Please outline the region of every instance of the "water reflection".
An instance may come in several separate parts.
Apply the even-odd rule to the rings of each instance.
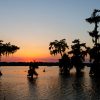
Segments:
[[[72,71],[70,75],[71,76],[66,77],[59,75],[59,71],[58,71],[57,67],[54,67],[50,68],[46,68],[46,72],[44,74],[43,69],[44,68],[41,68],[38,70],[39,76],[38,78],[32,78],[34,79],[27,78],[27,71],[26,74],[20,73],[19,75],[15,74],[13,76],[12,72],[10,73],[9,70],[11,71],[10,68],[8,70],[8,74],[6,73],[7,69],[6,70],[5,72],[2,68],[2,70],[5,74],[1,77],[0,78],[0,100],[3,100],[5,95],[6,100],[11,100],[9,99],[18,100],[100,100],[100,79],[94,78],[89,77],[88,70],[90,69],[85,69],[85,72],[80,74],[81,75],[76,75],[75,72]],[[18,67],[17,71],[19,70],[24,72],[27,68],[23,67],[25,68],[19,69]],[[17,70],[13,68],[13,69],[12,71],[13,71]],[[10,74],[10,76],[9,77],[9,72]]]
[[[91,87],[91,98],[94,98],[91,100],[97,99],[95,100],[100,100],[100,79],[98,78],[91,78],[91,84],[92,82]]]

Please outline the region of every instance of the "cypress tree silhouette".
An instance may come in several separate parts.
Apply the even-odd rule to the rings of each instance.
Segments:
[[[0,40],[0,62],[2,57],[2,56],[6,55],[7,56],[16,52],[16,51],[20,48],[14,45],[11,45],[9,41],[9,43],[3,43],[3,40]],[[0,70],[0,75],[2,75],[1,71]]]
[[[62,57],[68,47],[67,42],[66,44],[66,39],[64,39],[60,40],[61,41],[56,40],[52,42],[50,42],[49,46],[50,54],[56,56],[54,55],[60,54],[61,56]]]
[[[66,39],[63,39],[59,41],[57,40],[53,41],[55,42],[50,42],[49,46],[50,54],[56,56],[54,55],[60,54],[61,55],[61,59],[59,59],[59,70],[61,74],[66,75],[69,73],[69,65],[70,67],[69,63],[70,65],[70,60],[67,54],[65,52],[67,48],[68,50],[68,46],[66,42]]]
[[[92,13],[91,17],[90,17],[85,20],[91,24],[93,23],[95,26],[94,25],[94,30],[90,32],[89,31],[89,35],[92,37],[92,41],[94,45],[89,51],[90,56],[90,60],[94,61],[93,62],[93,63],[90,70],[90,75],[98,76],[100,72],[100,65],[99,67],[100,63],[100,40],[99,42],[100,36],[99,31],[96,29],[98,29],[98,25],[100,21],[100,15],[96,13],[99,13],[100,11],[100,10],[94,9],[93,13]]]
[[[5,55],[7,56],[16,52],[16,51],[20,48],[14,45],[11,45],[10,41],[9,43],[3,43],[3,40],[0,40],[0,60],[1,62],[1,57]]]
[[[76,40],[72,41],[72,43],[75,43],[71,46],[72,50],[68,52],[68,53],[73,55],[71,59],[72,67],[73,65],[76,69],[76,73],[80,73],[83,68],[84,68],[83,63],[83,61],[86,59],[84,59],[87,53],[87,52],[86,48],[87,50],[86,43],[80,43],[80,40],[78,39],[74,39]]]

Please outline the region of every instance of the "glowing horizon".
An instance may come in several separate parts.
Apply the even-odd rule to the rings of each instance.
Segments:
[[[1,61],[4,62],[58,62],[58,58],[56,57],[21,57],[23,56],[19,57],[17,56],[13,56],[5,57],[3,56]]]

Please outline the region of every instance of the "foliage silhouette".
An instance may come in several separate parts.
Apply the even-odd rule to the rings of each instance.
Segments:
[[[82,71],[80,70],[84,68],[83,63],[84,59],[85,61],[85,56],[87,55],[87,51],[86,48],[87,50],[86,43],[80,43],[80,40],[79,39],[75,39],[75,40],[71,42],[74,43],[71,47],[73,49],[67,53],[72,54],[71,60],[72,66],[74,66],[76,68],[76,72],[79,73]]]
[[[92,40],[95,46],[97,46],[99,41],[98,41],[100,37],[99,33],[98,35],[99,31],[97,31],[98,25],[98,24],[100,21],[100,16],[96,14],[98,13],[96,12],[100,12],[100,10],[95,9],[92,14],[91,17],[86,19],[86,21],[90,23],[90,24],[94,23],[95,25],[94,29],[91,33],[90,31],[89,34],[92,38]]]
[[[16,52],[16,51],[20,48],[14,45],[11,45],[10,41],[9,43],[3,43],[3,40],[0,40],[0,59],[1,61],[1,57],[5,55],[8,56],[10,54],[12,54]]]
[[[56,56],[54,55],[60,54],[61,55],[61,59],[59,59],[59,68],[60,74],[62,74],[67,75],[69,72],[69,64],[70,60],[68,56],[68,54],[67,56],[65,52],[66,50],[67,48],[68,50],[68,46],[66,42],[66,39],[63,39],[59,41],[57,40],[56,40],[52,42],[50,42],[49,46],[50,54]]]
[[[50,42],[49,46],[50,54],[56,56],[54,55],[60,54],[61,56],[62,57],[66,50],[67,47],[68,49],[68,46],[66,42],[66,39],[63,39],[59,41],[58,40],[52,41],[54,42]]]
[[[100,36],[99,31],[96,29],[98,29],[98,25],[100,21],[100,15],[96,14],[99,12],[100,12],[100,10],[94,9],[93,13],[92,13],[91,17],[90,17],[85,20],[91,24],[93,23],[95,26],[94,25],[94,29],[91,33],[90,31],[89,34],[92,38],[92,41],[94,45],[89,51],[90,57],[90,61],[93,61],[93,63],[90,70],[90,75],[98,75],[100,71],[99,64],[100,66],[100,41],[99,43]]]

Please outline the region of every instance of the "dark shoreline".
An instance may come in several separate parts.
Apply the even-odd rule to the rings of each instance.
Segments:
[[[59,66],[59,63],[57,62],[0,62],[0,66],[30,66],[30,64],[37,64],[39,66]]]
[[[34,64],[34,63],[38,65],[39,66],[59,66],[59,62],[0,62],[0,66],[30,66],[30,64]],[[84,66],[90,67],[92,63],[84,63],[83,62]]]

